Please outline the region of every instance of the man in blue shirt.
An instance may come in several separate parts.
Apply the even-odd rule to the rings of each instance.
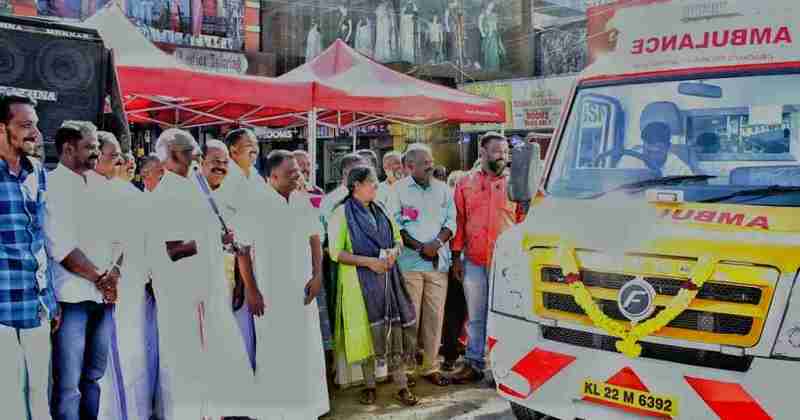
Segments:
[[[439,265],[447,263],[439,258],[440,252],[456,232],[456,211],[453,196],[447,185],[433,177],[433,158],[429,147],[419,145],[405,153],[406,171],[411,175],[395,183],[394,203],[390,207],[400,228],[405,247],[398,263],[404,276],[407,288],[416,307],[418,337],[424,348],[422,374],[424,378],[435,385],[446,386],[450,381],[440,373],[438,358],[448,281],[447,273],[439,269]]]
[[[0,357],[0,390],[15,392],[3,396],[3,418],[16,419],[50,419],[47,392],[49,373],[50,339],[47,328],[42,328],[42,320],[50,320],[53,331],[59,330],[61,317],[47,267],[48,256],[68,270],[105,287],[110,287],[117,277],[97,273],[96,269],[76,246],[76,242],[67,225],[57,221],[58,215],[50,214],[47,205],[47,175],[41,163],[32,157],[42,136],[37,127],[38,116],[35,110],[36,102],[28,98],[16,96],[0,96]]]

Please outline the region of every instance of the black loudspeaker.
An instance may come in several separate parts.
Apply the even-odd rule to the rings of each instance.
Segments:
[[[0,16],[0,93],[14,93],[32,97],[38,100],[37,113],[40,119],[39,128],[43,135],[45,143],[47,162],[52,163],[54,158],[53,141],[56,130],[64,120],[81,120],[90,121],[100,126],[104,109],[109,69],[109,54],[97,32],[93,30],[60,24],[42,19]]]

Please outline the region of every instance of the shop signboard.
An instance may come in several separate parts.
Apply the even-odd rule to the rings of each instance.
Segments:
[[[463,91],[483,97],[499,99],[504,102],[506,109],[506,122],[503,124],[489,123],[491,124],[461,124],[461,130],[465,132],[479,132],[504,129],[508,130],[513,128],[512,108],[512,83],[508,81],[500,81],[498,82],[483,82],[467,84],[461,87]]]
[[[506,104],[506,110],[507,120],[505,124],[461,124],[461,132],[482,132],[494,130],[530,130],[550,128],[554,128],[558,125],[562,109],[575,80],[575,76],[533,79],[524,79],[486,83],[476,83],[463,86],[462,90],[482,96],[502,99]]]
[[[175,51],[174,55],[180,61],[194,68],[207,71],[231,74],[245,74],[248,67],[248,62],[244,54],[235,52],[219,51],[179,47]]]

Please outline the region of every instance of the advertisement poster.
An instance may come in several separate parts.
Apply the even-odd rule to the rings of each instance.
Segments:
[[[498,124],[462,124],[460,129],[464,132],[479,132],[504,129],[508,130],[513,128],[512,101],[512,84],[509,82],[483,82],[479,83],[467,84],[460,88],[463,91],[487,98],[495,98],[500,99],[505,103],[506,109],[506,122],[504,125]]]
[[[461,132],[482,132],[494,130],[530,130],[548,128],[555,128],[559,123],[562,110],[576,79],[572,76],[535,79],[526,79],[497,82],[483,82],[464,85],[460,90],[482,96],[501,99],[506,103],[507,122],[502,126],[498,124],[461,124]]]
[[[560,27],[556,30],[545,30],[538,36],[539,46],[536,53],[540,56],[539,64],[539,73],[544,77],[579,72],[583,70],[587,64],[587,31],[586,26],[583,22]]]
[[[526,130],[548,128],[555,128],[559,123],[561,113],[575,81],[575,77],[560,77],[525,81],[520,81],[513,84],[512,110],[513,114],[513,128]]]
[[[11,5],[10,0],[0,0],[0,15],[9,15],[13,14],[12,6]]]
[[[128,17],[149,40],[156,42],[194,47],[242,50],[244,45],[244,20],[245,0],[126,0],[124,4],[124,11]],[[86,19],[107,4],[111,0],[38,0],[38,14],[45,16],[53,16],[72,19]]]
[[[616,49],[619,35],[619,29],[613,19],[618,10],[630,7],[670,2],[672,0],[620,0],[612,3],[601,3],[593,7],[587,8],[587,20],[586,24],[588,49],[588,64],[594,63],[600,56],[610,53]]]

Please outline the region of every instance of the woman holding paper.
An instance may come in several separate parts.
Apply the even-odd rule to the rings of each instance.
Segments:
[[[344,354],[348,364],[361,363],[367,387],[361,392],[360,403],[367,405],[375,404],[376,395],[375,361],[386,362],[395,382],[401,387],[394,397],[404,405],[411,406],[417,404],[417,398],[408,388],[406,370],[413,363],[416,348],[415,325],[415,310],[398,267],[395,263],[402,246],[400,232],[381,206],[375,203],[378,181],[373,168],[360,165],[350,171],[347,181],[349,196],[335,209],[328,228],[331,258],[339,263],[340,286],[337,290],[337,306],[335,324],[335,341],[337,353]]]

